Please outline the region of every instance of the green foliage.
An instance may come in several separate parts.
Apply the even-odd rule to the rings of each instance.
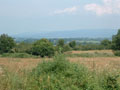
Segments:
[[[13,47],[15,47],[15,43],[13,38],[8,36],[9,35],[3,34],[0,36],[0,53],[7,53],[12,51]]]
[[[33,45],[31,49],[31,53],[34,55],[39,55],[37,56],[41,55],[39,56],[44,57],[46,56],[50,57],[54,55],[54,48],[53,44],[46,39],[42,39],[37,41],[33,44]]]
[[[99,81],[100,84],[103,89],[104,90],[120,90],[120,83],[118,82],[119,78],[119,75],[117,74],[113,74],[109,72],[110,73],[103,73],[101,77],[101,80],[99,77],[100,80]]]
[[[74,49],[76,46],[76,41],[71,41],[69,44],[70,47]]]
[[[103,50],[104,48],[105,47],[99,44],[90,44],[82,45],[80,44],[78,48],[78,50]]]
[[[33,78],[32,80],[28,81],[32,85],[34,80],[35,81],[37,82],[34,82],[34,86],[38,87],[37,88],[37,90],[39,89],[42,90],[75,90],[73,89],[78,90],[84,90],[88,89],[89,90],[94,88],[94,85],[91,80],[92,79],[91,75],[87,69],[83,66],[78,66],[77,64],[73,64],[71,63],[67,60],[65,58],[63,55],[58,55],[60,56],[55,56],[54,60],[52,61],[45,62],[41,63],[34,69],[33,70],[31,73],[30,77]],[[29,87],[32,88],[32,86]]]
[[[119,29],[117,35],[114,35],[112,39],[112,49],[115,50],[120,50],[120,31]]]
[[[18,43],[15,48],[15,52],[20,53],[24,53],[28,51],[28,49],[29,51],[32,46],[33,45],[28,43],[22,42],[20,43]]]
[[[67,52],[65,51],[70,51],[71,49],[71,47],[67,44],[65,44],[63,39],[59,39],[56,47],[55,47],[57,52],[60,53]]]
[[[108,39],[104,39],[106,40],[101,41],[101,45],[105,46],[104,47],[104,49],[111,49],[111,41],[108,40]]]
[[[65,39],[59,39],[57,45],[57,46],[62,47],[64,47],[64,43],[65,45],[64,40]]]
[[[63,52],[71,51],[72,49],[69,45],[65,44],[67,45],[64,45],[63,50]]]
[[[112,47],[113,51],[116,56],[120,56],[120,29],[119,29],[117,34],[113,36],[112,41]]]
[[[113,51],[114,55],[119,56],[120,56],[120,50],[117,50]]]
[[[26,53],[5,53],[1,55],[0,56],[0,57],[4,57],[15,58],[33,58],[37,57]]]

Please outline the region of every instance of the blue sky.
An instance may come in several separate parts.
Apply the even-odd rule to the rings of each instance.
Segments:
[[[116,29],[120,28],[120,0],[0,0],[0,33],[4,33],[13,34],[27,32],[47,32],[65,30],[93,29]]]

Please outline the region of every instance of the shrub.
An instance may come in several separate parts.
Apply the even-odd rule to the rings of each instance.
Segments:
[[[114,55],[116,56],[120,56],[120,50],[115,50],[117,51],[113,51]]]
[[[107,73],[103,73],[99,81],[100,81],[100,84],[103,89],[104,90],[120,90],[120,85],[118,81],[119,79],[119,75],[117,74]]]
[[[97,87],[92,83],[93,81],[91,75],[87,69],[83,66],[78,66],[77,64],[73,64],[71,63],[67,60],[65,58],[63,55],[58,55],[60,56],[55,56],[54,60],[52,61],[45,62],[41,63],[31,72],[31,76],[29,77],[31,77],[36,81],[36,85],[35,84],[34,82],[34,86],[36,86],[38,86],[36,87],[42,90],[44,89],[47,90],[88,90],[86,89],[90,90],[94,90],[92,89]],[[30,83],[33,83],[32,79],[31,81],[27,81]]]
[[[50,57],[54,55],[54,48],[53,44],[46,39],[42,39],[37,41],[33,44],[33,45],[31,49],[31,53],[34,55],[40,55],[41,57],[45,57],[46,56]]]

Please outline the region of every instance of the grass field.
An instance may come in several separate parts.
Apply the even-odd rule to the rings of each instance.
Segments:
[[[95,87],[94,89],[86,89],[88,90],[118,90],[119,86],[114,86],[115,85],[117,85],[120,83],[120,77],[117,84],[116,78],[110,74],[110,77],[105,74],[105,73],[111,73],[119,75],[120,75],[120,69],[119,71],[120,65],[120,57],[118,57],[114,56],[111,50],[104,50],[98,51],[100,50],[95,50],[93,51],[73,51],[65,53],[67,55],[66,59],[67,58],[71,63],[79,65],[84,65],[92,72],[87,74],[89,75],[87,77],[86,70],[83,68],[79,69],[83,71],[80,71],[78,74],[75,70],[74,72],[75,67],[77,69],[74,65],[69,68],[72,68],[67,70],[69,71],[63,71],[62,73],[66,75],[65,73],[69,73],[68,76],[68,77],[64,76],[67,78],[60,78],[59,84],[62,85],[62,84],[63,80],[65,83],[64,83],[63,86],[57,86],[60,87],[68,88],[67,84],[72,84],[75,86],[71,86],[71,88],[65,90],[79,90],[79,87],[73,84],[72,77],[69,76],[69,74],[72,75],[74,75],[74,74],[71,73],[76,73],[75,75],[80,75],[83,74],[83,81],[81,77],[80,81],[81,79],[83,84],[84,82],[84,80],[89,80],[87,81],[92,82],[90,85],[96,83],[94,84],[98,84],[98,82],[100,83],[102,79],[105,80],[110,79],[109,83],[106,82],[103,82],[108,84],[108,86],[103,87],[98,85],[99,87]],[[49,62],[47,63],[49,64],[44,64],[40,66],[41,67],[43,67],[43,70],[48,70],[48,73],[44,73],[38,78],[36,79],[42,78],[43,81],[39,81],[43,84],[40,85],[46,85],[46,87],[36,86],[36,90],[44,90],[43,88],[47,88],[45,90],[51,90],[55,89],[56,85],[54,82],[50,82],[54,84],[50,85],[49,86],[50,81],[48,84],[49,78],[54,81],[55,80],[59,80],[58,76],[59,77],[63,77],[64,75],[61,76],[61,72],[57,71],[58,74],[53,73],[55,72],[50,72],[51,69],[48,68],[53,68],[52,65],[61,70],[65,70],[60,68],[63,67],[67,68],[66,64],[64,66],[64,62],[58,62],[52,63],[52,58],[36,58],[32,57],[34,58],[0,58],[0,82],[1,86],[0,89],[9,90],[15,90],[19,88],[24,88],[20,90],[34,90],[35,86],[33,87],[30,86],[35,84],[33,84],[33,82],[36,83],[35,79],[33,76],[31,77],[28,76],[30,75],[24,74],[23,75],[24,71],[28,71],[26,72],[33,70],[35,67],[38,73],[40,68],[36,65],[45,61],[45,62]],[[32,80],[32,82],[27,84],[27,82],[30,80],[28,79]],[[106,72],[103,74],[96,75],[98,74],[96,73],[103,73],[101,72]],[[118,89],[105,89],[107,88],[116,88]],[[92,54],[94,56],[85,56],[87,55],[85,54],[90,55]],[[70,83],[65,82],[67,80],[70,80]],[[20,83],[20,80],[24,81],[24,83]],[[55,59],[62,60],[62,58],[61,58],[57,58]],[[76,77],[74,77],[74,79],[76,83],[76,78],[79,79]],[[44,81],[47,77],[48,81]],[[114,87],[109,87],[109,84],[112,86]],[[88,88],[88,86],[83,87],[86,88]],[[56,90],[62,90],[57,88]],[[94,71],[95,74],[91,73]],[[81,90],[87,90],[85,89],[80,89]],[[54,74],[56,76],[53,78]],[[33,89],[28,89],[30,87]],[[73,64],[69,64],[68,66],[71,65]],[[6,71],[9,71],[7,74]],[[38,89],[38,88],[42,88],[42,89]],[[84,54],[81,56],[79,55]],[[50,60],[51,63],[49,63]],[[94,80],[96,82],[93,82]],[[99,88],[102,87],[102,89]],[[97,57],[96,55],[97,52]],[[70,56],[73,55],[75,56]],[[5,79],[4,77],[5,74]],[[94,77],[96,78],[91,78]],[[49,89],[52,88],[54,89]],[[36,73],[35,75],[37,75]],[[91,85],[90,87],[92,87]],[[59,66],[56,66],[57,65]],[[36,67],[37,66],[37,69]],[[10,73],[12,74],[9,74]],[[97,76],[94,76],[95,75]],[[23,79],[20,79],[21,78]],[[30,79],[31,78],[33,79]],[[22,84],[22,87],[21,85]],[[65,86],[64,85],[65,84]]]
[[[100,50],[102,51],[96,50],[93,50],[89,51],[74,51],[66,53],[69,55],[69,53],[73,55],[75,56],[73,57],[69,56],[67,57],[69,61],[70,60],[72,62],[78,63],[81,64],[85,64],[87,67],[92,68],[98,69],[101,70],[99,69],[105,70],[103,69],[109,68],[113,69],[116,68],[116,69],[118,68],[119,70],[120,66],[120,57],[115,57],[112,52],[111,50]],[[39,58],[0,58],[0,67],[3,68],[1,67],[5,67],[9,69],[11,70],[9,71],[18,71],[22,69],[31,69],[35,67],[36,65],[42,61],[47,60],[49,60],[49,58],[43,58],[45,59]],[[89,57],[83,56],[85,57],[81,56],[83,57],[78,56],[80,57],[74,55],[75,54],[87,54],[85,53],[90,54],[98,53],[98,57],[97,55],[96,57]],[[102,55],[101,54],[105,55],[106,54],[111,55],[111,57],[107,56],[104,57],[100,56],[99,55],[99,54]]]

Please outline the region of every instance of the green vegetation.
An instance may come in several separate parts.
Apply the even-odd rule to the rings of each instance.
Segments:
[[[28,43],[22,42],[18,43],[17,43],[14,49],[15,49],[15,53],[24,53],[28,51],[32,46],[33,45]]]
[[[38,56],[31,55],[26,53],[3,53],[5,54],[1,54],[0,57],[4,57],[13,58],[38,58]]]
[[[54,49],[53,44],[46,39],[42,39],[37,41],[33,44],[33,45],[29,53],[31,53],[31,54],[43,57],[48,56],[49,57],[54,56]]]
[[[15,45],[14,39],[5,34],[2,34],[0,37],[0,53],[5,53],[12,52],[12,50]]]
[[[120,31],[119,29],[117,35],[114,35],[112,39],[112,49],[114,50],[114,54],[118,56],[120,56]]]
[[[14,72],[5,71],[3,76],[2,74],[0,77],[0,90],[120,90],[120,78],[118,73],[116,72],[113,73],[109,72],[104,72],[98,73],[94,70],[92,71],[87,69],[85,66],[72,63],[65,59],[64,55],[58,55],[60,56],[55,56],[53,60],[49,61],[44,61],[38,64],[38,66],[31,71],[20,71],[20,73],[16,73],[13,71]]]
[[[70,47],[74,49],[75,49],[76,45],[76,41],[71,41],[69,44]]]
[[[101,40],[101,44],[104,48],[105,49],[111,49],[111,44],[112,42],[107,39],[106,39],[102,41]]]

